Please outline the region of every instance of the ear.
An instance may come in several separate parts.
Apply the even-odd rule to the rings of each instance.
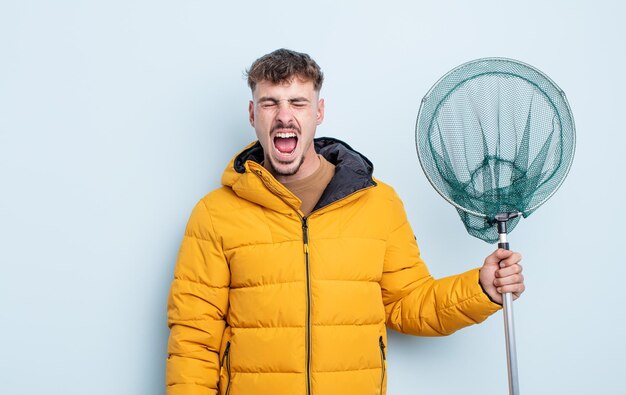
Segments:
[[[317,125],[319,125],[323,122],[324,116],[324,99],[320,99],[318,102],[317,117]]]
[[[253,126],[254,128],[254,104],[252,100],[250,100],[249,103],[249,121],[252,127]]]

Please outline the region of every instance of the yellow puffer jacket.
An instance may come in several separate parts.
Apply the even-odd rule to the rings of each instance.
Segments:
[[[234,158],[222,177],[223,186],[204,197],[194,209],[188,224],[178,258],[168,304],[170,332],[166,378],[168,395],[224,394],[237,395],[372,395],[385,393],[386,378],[385,365],[386,325],[401,332],[426,336],[447,335],[465,326],[483,321],[500,307],[488,299],[478,283],[478,268],[459,275],[437,280],[432,278],[422,260],[401,202],[391,187],[371,178],[372,166],[368,160],[337,139],[316,139],[316,150],[336,165],[336,174],[312,213],[305,218],[298,209],[300,201],[258,164],[264,156],[260,144],[251,145]]]

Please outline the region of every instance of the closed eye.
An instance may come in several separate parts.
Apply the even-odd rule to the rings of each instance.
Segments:
[[[261,109],[273,110],[279,106],[281,101],[286,101],[290,107],[297,109],[302,109],[306,108],[310,105],[310,101],[308,99],[299,97],[291,99],[285,100],[279,100],[274,98],[268,97],[264,97],[259,100],[258,105]]]
[[[293,99],[295,100],[290,100],[290,103],[292,107],[297,108],[304,108],[308,106],[309,102],[307,100],[297,99]]]
[[[268,99],[266,100],[262,100],[259,104],[260,107],[264,109],[270,109],[275,108],[278,104],[279,103],[275,100]]]

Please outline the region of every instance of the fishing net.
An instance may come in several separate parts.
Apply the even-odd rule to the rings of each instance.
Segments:
[[[575,145],[574,121],[564,93],[546,76],[535,68],[520,62],[501,58],[488,58],[472,61],[455,68],[439,80],[422,100],[416,126],[416,144],[421,165],[432,186],[448,201],[455,206],[467,230],[472,235],[492,244],[498,240],[496,215],[504,213],[514,213],[507,226],[509,232],[515,227],[520,218],[529,216],[558,189],[568,172],[572,162]]]
[[[425,174],[435,189],[456,208],[469,234],[488,242],[499,242],[498,247],[509,249],[506,234],[514,229],[521,217],[528,217],[557,190],[564,180],[572,163],[575,145],[574,122],[565,95],[550,79],[535,68],[514,60],[498,58],[487,58],[472,61],[455,68],[439,80],[422,100],[416,125],[416,142],[419,159]],[[503,307],[509,379],[509,395],[519,395],[519,388],[511,292],[503,294]]]

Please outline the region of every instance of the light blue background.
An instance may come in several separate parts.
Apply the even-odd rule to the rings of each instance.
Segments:
[[[167,334],[165,305],[174,264],[186,219],[196,201],[219,184],[221,172],[232,155],[255,136],[247,121],[248,90],[242,73],[256,57],[282,46],[310,53],[325,71],[326,120],[317,133],[344,139],[375,162],[375,175],[393,185],[402,197],[425,258],[435,276],[446,276],[478,266],[493,247],[467,235],[454,209],[434,192],[420,169],[414,147],[414,126],[420,99],[440,76],[460,63],[480,57],[501,56],[522,60],[546,72],[566,92],[575,116],[578,135],[577,155],[568,179],[556,195],[509,236],[513,248],[523,252],[528,291],[515,305],[521,389],[524,394],[622,394],[626,355],[623,284],[626,274],[624,252],[626,139],[624,131],[626,50],[625,8],[620,1],[550,1],[292,2],[282,1],[232,2],[131,0],[85,1],[1,0],[0,13],[0,393],[4,394],[163,394]],[[445,338],[416,338],[392,333],[389,346],[389,394],[504,394],[507,390],[502,318],[499,313],[482,324]]]

